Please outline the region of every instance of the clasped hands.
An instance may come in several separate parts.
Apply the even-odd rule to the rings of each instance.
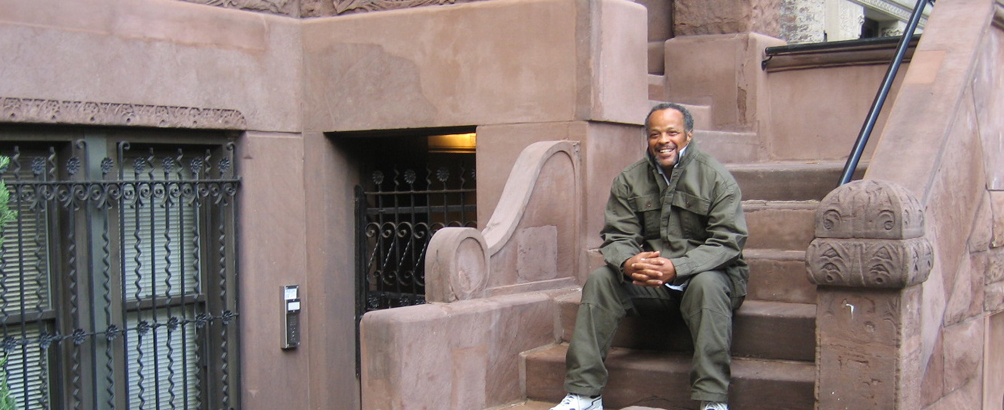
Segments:
[[[674,265],[669,259],[661,257],[658,251],[652,252],[642,252],[632,257],[625,261],[623,270],[625,275],[632,280],[632,284],[643,286],[658,287],[668,283],[672,283],[676,278],[676,270]]]

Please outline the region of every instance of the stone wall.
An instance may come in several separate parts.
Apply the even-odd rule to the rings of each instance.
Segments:
[[[1004,377],[999,363],[1002,302],[1001,244],[1004,208],[1000,206],[1002,171],[1002,121],[990,112],[999,107],[1004,96],[999,90],[1004,74],[998,65],[1002,55],[1001,6],[992,1],[970,0],[937,5],[914,56],[864,179],[898,186],[918,203],[925,223],[923,237],[929,242],[933,263],[927,279],[890,292],[873,283],[844,295],[838,304],[820,311],[856,315],[857,331],[848,333],[819,319],[820,361],[817,395],[820,410],[844,408],[849,401],[857,408],[933,409],[999,409],[1004,397],[998,381]],[[916,265],[918,252],[897,257],[895,252],[831,258],[841,254],[823,252],[807,256],[807,262],[822,285],[826,266],[842,266],[838,260],[876,277]],[[821,360],[838,345],[825,343],[823,338],[842,334],[864,339],[888,325],[897,326],[896,336],[880,339],[896,341],[895,349],[884,354],[874,345],[838,354],[838,362]],[[841,370],[837,363],[863,365],[869,372],[847,372],[838,377],[825,376]],[[876,214],[875,221],[917,214],[902,210]],[[842,291],[820,287],[820,307],[833,305],[824,303],[825,295]],[[898,357],[887,366],[876,366],[891,355]],[[868,268],[881,261],[891,262],[888,268]],[[870,374],[873,369],[889,369],[883,377]],[[870,208],[879,203],[870,196],[866,202]],[[862,395],[861,385],[877,390]],[[817,218],[817,233],[827,225]],[[854,310],[863,303],[876,309]],[[866,233],[864,225],[854,230]]]

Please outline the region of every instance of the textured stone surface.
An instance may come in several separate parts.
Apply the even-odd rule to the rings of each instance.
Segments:
[[[477,2],[455,7],[427,7],[395,13],[371,13],[343,18],[307,20],[303,25],[303,61],[307,85],[304,103],[305,128],[312,130],[341,131],[589,120],[631,124],[641,123],[647,110],[646,37],[644,26],[636,23],[645,19],[643,6],[632,2],[617,0],[577,2],[563,0]]]
[[[931,225],[939,240],[936,259],[944,276],[945,292],[950,291],[956,272],[956,268],[968,252],[967,245],[971,235],[977,208],[985,192],[983,165],[971,99],[964,97],[958,113],[958,118],[946,136],[946,143],[953,148],[944,151],[942,160],[959,166],[942,168],[934,176],[931,190],[927,196],[926,209],[930,213]]]
[[[997,282],[987,285],[985,289],[984,310],[989,313],[998,314],[1004,310],[1004,282]]]
[[[958,323],[964,320],[981,315],[983,311],[984,299],[984,285],[985,273],[988,267],[987,252],[970,253],[970,257],[964,260],[958,274],[946,309],[944,322],[946,326]]]
[[[933,259],[931,244],[924,238],[904,240],[831,239],[816,238],[806,252],[806,262],[809,272],[810,281],[819,285],[879,288],[902,288],[922,283],[927,279],[932,267]]]
[[[282,391],[295,396],[307,395],[309,383],[297,381],[309,378],[310,356],[306,353],[312,350],[310,331],[304,333],[300,346],[288,354],[279,348],[282,330],[278,318],[278,291],[283,285],[307,283],[307,244],[301,239],[306,235],[305,193],[304,184],[288,182],[304,180],[303,145],[291,142],[300,140],[298,134],[248,132],[238,148],[241,158],[238,164],[242,179],[240,194],[241,211],[255,218],[240,218],[238,227],[240,245],[256,251],[239,253],[241,303],[239,310],[242,323],[254,323],[242,327],[241,346],[244,352],[255,352],[241,356],[241,369],[273,369],[267,372],[246,372],[241,379],[244,407],[254,409],[282,408],[289,397],[284,394],[259,393]],[[309,309],[301,312],[301,329],[314,329],[315,318]],[[301,287],[303,302],[310,303],[314,295],[311,289]]]
[[[984,191],[980,195],[979,203],[974,220],[972,232],[968,241],[969,251],[974,252],[985,251],[990,248],[993,240],[993,231],[994,225],[991,195],[988,191]]]
[[[986,272],[985,284],[989,284],[996,283],[1004,281],[1004,248],[995,248],[987,251],[988,265]]]
[[[611,380],[604,392],[604,408],[616,409],[631,406],[640,406],[674,410],[695,409],[699,403],[690,400],[689,379],[691,355],[613,348],[607,360]],[[813,408],[813,364],[804,362],[775,361],[735,358],[732,362],[732,381],[729,404],[733,408],[747,410],[800,410]],[[567,345],[563,344],[551,348],[533,352],[528,355],[526,370],[527,380],[527,398],[555,403],[565,395],[562,385],[565,365],[564,361]]]
[[[945,371],[943,339],[939,337],[934,348],[934,352],[927,364],[921,386],[921,402],[925,408],[941,399],[945,394],[945,386],[944,379]]]
[[[875,95],[876,90],[888,68],[887,64],[871,64],[815,68],[770,72],[767,77],[769,105],[772,121],[765,125],[769,130],[761,129],[761,136],[767,144],[771,158],[779,160],[801,160],[807,162],[827,160],[839,160],[842,166],[855,141]],[[878,144],[878,133],[884,126],[890,107],[894,105],[902,79],[902,73],[909,68],[905,63],[893,84],[882,114],[878,118],[874,131],[862,157],[867,160]],[[837,177],[826,182],[828,188],[833,189],[839,180],[839,172]],[[838,105],[830,104],[835,100],[844,101]],[[884,62],[892,57],[883,56]]]
[[[921,237],[924,233],[924,210],[919,200],[909,192],[897,184],[879,180],[859,180],[843,185],[829,193],[821,202],[817,211],[815,224],[816,228],[815,237],[820,238],[908,239]]]
[[[483,297],[490,272],[488,248],[480,232],[472,228],[443,228],[432,237],[427,248],[425,263],[426,292],[425,297],[428,302],[437,302],[446,303]]]
[[[750,267],[750,276],[746,299],[751,300],[777,301],[793,303],[803,303],[814,304],[816,300],[816,286],[809,281],[806,275],[805,251],[760,250],[747,248],[744,252],[744,256]]]
[[[999,164],[1004,163],[1004,134],[994,131],[1004,129],[1004,118],[996,113],[1004,111],[1004,77],[1001,73],[999,63],[1004,57],[1004,31],[998,30],[988,30],[983,47],[980,52],[975,70],[972,86],[980,129],[985,130],[980,133],[983,150],[983,158],[989,164]],[[987,187],[993,190],[1004,190],[1004,167],[986,167]]]
[[[780,0],[743,0],[739,1],[721,0],[702,1],[698,0],[675,0],[674,5],[674,33],[676,37],[684,36],[710,34],[721,34],[751,32],[761,33],[770,36],[777,37],[780,31],[779,20]]]
[[[674,101],[687,104],[711,106],[713,115],[710,122],[712,129],[723,131],[753,131],[768,124],[767,115],[760,117],[760,111],[766,106],[767,98],[766,87],[767,75],[760,67],[764,48],[784,44],[781,40],[754,33],[691,36],[683,35],[678,31],[675,37],[666,42],[665,65],[671,74],[666,76],[666,93]],[[727,12],[733,10],[733,2],[725,0],[721,5],[705,1],[692,1],[690,7],[713,11],[717,7]]]
[[[39,116],[32,116],[30,122],[199,128],[219,128],[293,132],[301,131],[299,101],[301,96],[302,67],[297,64],[301,50],[300,21],[262,13],[243,13],[179,1],[141,2],[110,0],[83,0],[79,1],[41,0],[33,2],[0,1],[0,39],[0,59],[4,68],[0,91],[8,108],[13,99],[20,100],[21,110],[39,100]]]
[[[579,268],[584,255],[580,239],[580,217],[582,210],[583,185],[580,175],[580,157],[577,144],[569,141],[550,141],[531,144],[518,158],[495,211],[482,230],[488,248],[492,273],[487,282],[488,288],[556,278],[573,278],[583,274]],[[538,249],[528,250],[526,244],[520,241],[542,241]],[[549,235],[530,239],[535,231]]]
[[[912,287],[902,291],[847,292],[834,289],[820,290],[817,308],[817,326],[827,331],[819,333],[817,384],[818,408],[822,410],[856,408],[915,408],[919,406],[922,371],[920,357],[920,287]]]
[[[982,400],[981,393],[981,384],[977,381],[971,381],[962,387],[951,392],[947,392],[945,396],[932,405],[926,408],[926,410],[946,410],[969,409],[980,409]],[[1002,403],[996,403],[988,407],[983,408],[995,409]]]
[[[465,410],[490,407],[514,401],[522,397],[520,384],[518,359],[521,352],[553,342],[555,337],[552,312],[554,308],[551,298],[543,292],[473,300],[447,304],[431,304],[371,312],[362,318],[362,363],[363,408],[417,408]]]
[[[750,234],[746,244],[746,249],[766,248],[773,249],[805,250],[813,238],[815,212],[819,202],[811,201],[803,202],[781,201],[777,202],[765,201],[743,201],[743,209]]]
[[[825,40],[824,35],[825,0],[781,0],[781,5],[779,37],[791,44],[798,43],[810,43],[821,42]]]
[[[178,107],[79,101],[65,101],[0,97],[0,116],[5,122],[24,123],[46,123],[157,127],[166,128],[199,128],[244,130],[247,125],[245,117],[237,110],[189,107]]]
[[[951,392],[961,388],[970,381],[980,383],[982,379],[982,365],[984,358],[984,328],[985,324],[983,318],[978,318],[950,326],[944,328],[945,391]],[[965,408],[975,408],[973,407],[961,407]]]
[[[265,12],[293,17],[299,17],[299,4],[297,0],[183,0],[189,2],[217,6],[242,10]]]
[[[990,191],[992,218],[992,229],[991,248],[1004,247],[1004,191]]]
[[[984,363],[985,369],[983,383],[984,394],[983,409],[995,409],[999,404],[1004,410],[1004,349],[999,348],[1004,345],[1004,314],[995,314],[987,318],[987,333],[985,349],[986,355]]]

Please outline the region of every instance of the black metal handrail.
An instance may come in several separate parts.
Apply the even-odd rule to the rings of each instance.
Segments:
[[[858,53],[879,50],[891,50],[901,41],[901,37],[877,37],[838,41],[831,41],[819,43],[804,43],[767,47],[764,52],[765,57],[761,62],[761,68],[766,70],[775,57],[789,57],[809,55],[824,53],[834,53],[845,52]],[[914,46],[918,43],[920,35],[913,35],[909,45]]]
[[[929,1],[933,6],[934,0],[918,0],[910,19],[897,47],[895,56],[888,69],[867,116],[845,165],[838,186],[848,183],[851,179],[877,120],[881,111],[914,33],[923,13],[925,6]]]

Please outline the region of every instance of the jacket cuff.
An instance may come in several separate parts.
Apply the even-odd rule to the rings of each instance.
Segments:
[[[681,285],[690,279],[695,274],[693,263],[689,258],[682,257],[680,258],[671,258],[670,260],[673,264],[676,271],[676,277],[672,284],[676,285]]]

